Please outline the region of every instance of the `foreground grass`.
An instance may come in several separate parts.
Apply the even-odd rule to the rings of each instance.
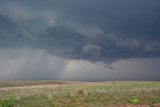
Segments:
[[[160,82],[129,82],[122,82],[118,81],[120,82],[115,82],[115,84],[112,84],[112,82],[89,83],[79,83],[73,82],[66,84],[61,84],[60,88],[58,84],[57,84],[42,86],[18,88],[1,88],[0,91],[0,107],[59,107],[63,106],[67,107],[84,106],[88,107],[89,106],[96,106],[117,105],[125,105],[129,104],[136,105],[148,105],[152,106],[154,104],[159,104],[160,102]]]

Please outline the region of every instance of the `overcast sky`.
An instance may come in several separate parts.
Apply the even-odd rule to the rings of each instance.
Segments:
[[[19,80],[23,79],[28,80],[35,79],[72,80],[91,81],[120,80],[160,80],[159,76],[160,74],[160,0],[0,0],[0,80]]]

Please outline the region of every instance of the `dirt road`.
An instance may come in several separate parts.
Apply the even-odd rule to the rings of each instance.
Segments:
[[[0,91],[15,90],[20,89],[37,89],[50,88],[56,88],[60,86],[58,84],[54,84],[52,85],[41,85],[29,86],[25,86],[11,87],[6,87],[0,88]]]

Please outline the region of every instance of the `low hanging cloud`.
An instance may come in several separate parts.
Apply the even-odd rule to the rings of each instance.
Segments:
[[[134,59],[130,59],[120,60],[109,66],[114,68],[115,69],[111,69],[107,67],[105,67],[105,63],[101,62],[99,62],[91,63],[90,61],[80,60],[67,60],[63,58],[55,56],[55,55],[47,53],[48,52],[40,49],[38,49],[38,50],[25,48],[21,48],[19,49],[0,49],[0,75],[0,80],[36,80],[43,79],[57,80],[59,79],[64,80],[68,80],[89,81],[96,81],[117,80],[159,80],[159,68],[160,58],[150,58]]]
[[[71,71],[75,71],[74,75],[80,74],[85,75],[94,74],[88,77],[89,79],[83,78],[83,80],[91,80],[92,76],[97,80],[103,80],[95,77],[95,75],[102,76],[105,81],[105,77],[101,71],[108,70],[109,68],[108,74],[116,69],[112,64],[122,64],[123,60],[125,63],[128,58],[130,63],[135,58],[137,63],[144,63],[150,59],[154,59],[153,63],[159,61],[160,53],[160,17],[159,13],[160,9],[160,1],[158,0],[150,1],[152,0],[123,0],[109,1],[103,0],[99,1],[95,0],[86,0],[82,1],[72,0],[44,0],[46,1],[40,0],[0,0],[0,68],[1,70],[0,79],[17,79],[15,78],[23,79],[62,79],[64,78],[68,79],[73,76]],[[123,72],[122,67],[117,67],[122,73],[126,73],[131,78],[132,70],[128,68],[129,71]],[[81,74],[78,66],[86,67],[87,71],[83,70]],[[125,76],[116,77],[114,78],[121,79],[126,78]],[[135,74],[135,79],[139,79],[139,76]],[[134,67],[137,67],[136,63],[132,63]],[[76,68],[72,66],[73,70],[69,66],[73,64]],[[148,76],[148,78],[153,79],[152,76]],[[88,65],[89,67],[84,66],[84,64]],[[146,59],[144,61],[141,62],[142,59]],[[101,73],[97,74],[99,70]],[[36,74],[39,72],[38,77]],[[153,69],[155,67],[149,67]],[[154,76],[156,76],[157,70]],[[10,74],[14,75],[16,76],[11,76]],[[106,78],[110,78],[108,75]]]
[[[94,56],[94,57],[99,56],[101,55],[100,50],[101,52],[101,47],[98,45],[90,44],[88,44],[82,47],[82,51],[86,54],[88,54]]]

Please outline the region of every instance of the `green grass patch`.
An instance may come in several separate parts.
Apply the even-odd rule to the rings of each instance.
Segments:
[[[13,99],[6,99],[4,100],[0,100],[0,107],[14,107],[16,103],[15,102]]]
[[[139,104],[143,102],[138,98],[127,98],[126,100],[128,103]]]

